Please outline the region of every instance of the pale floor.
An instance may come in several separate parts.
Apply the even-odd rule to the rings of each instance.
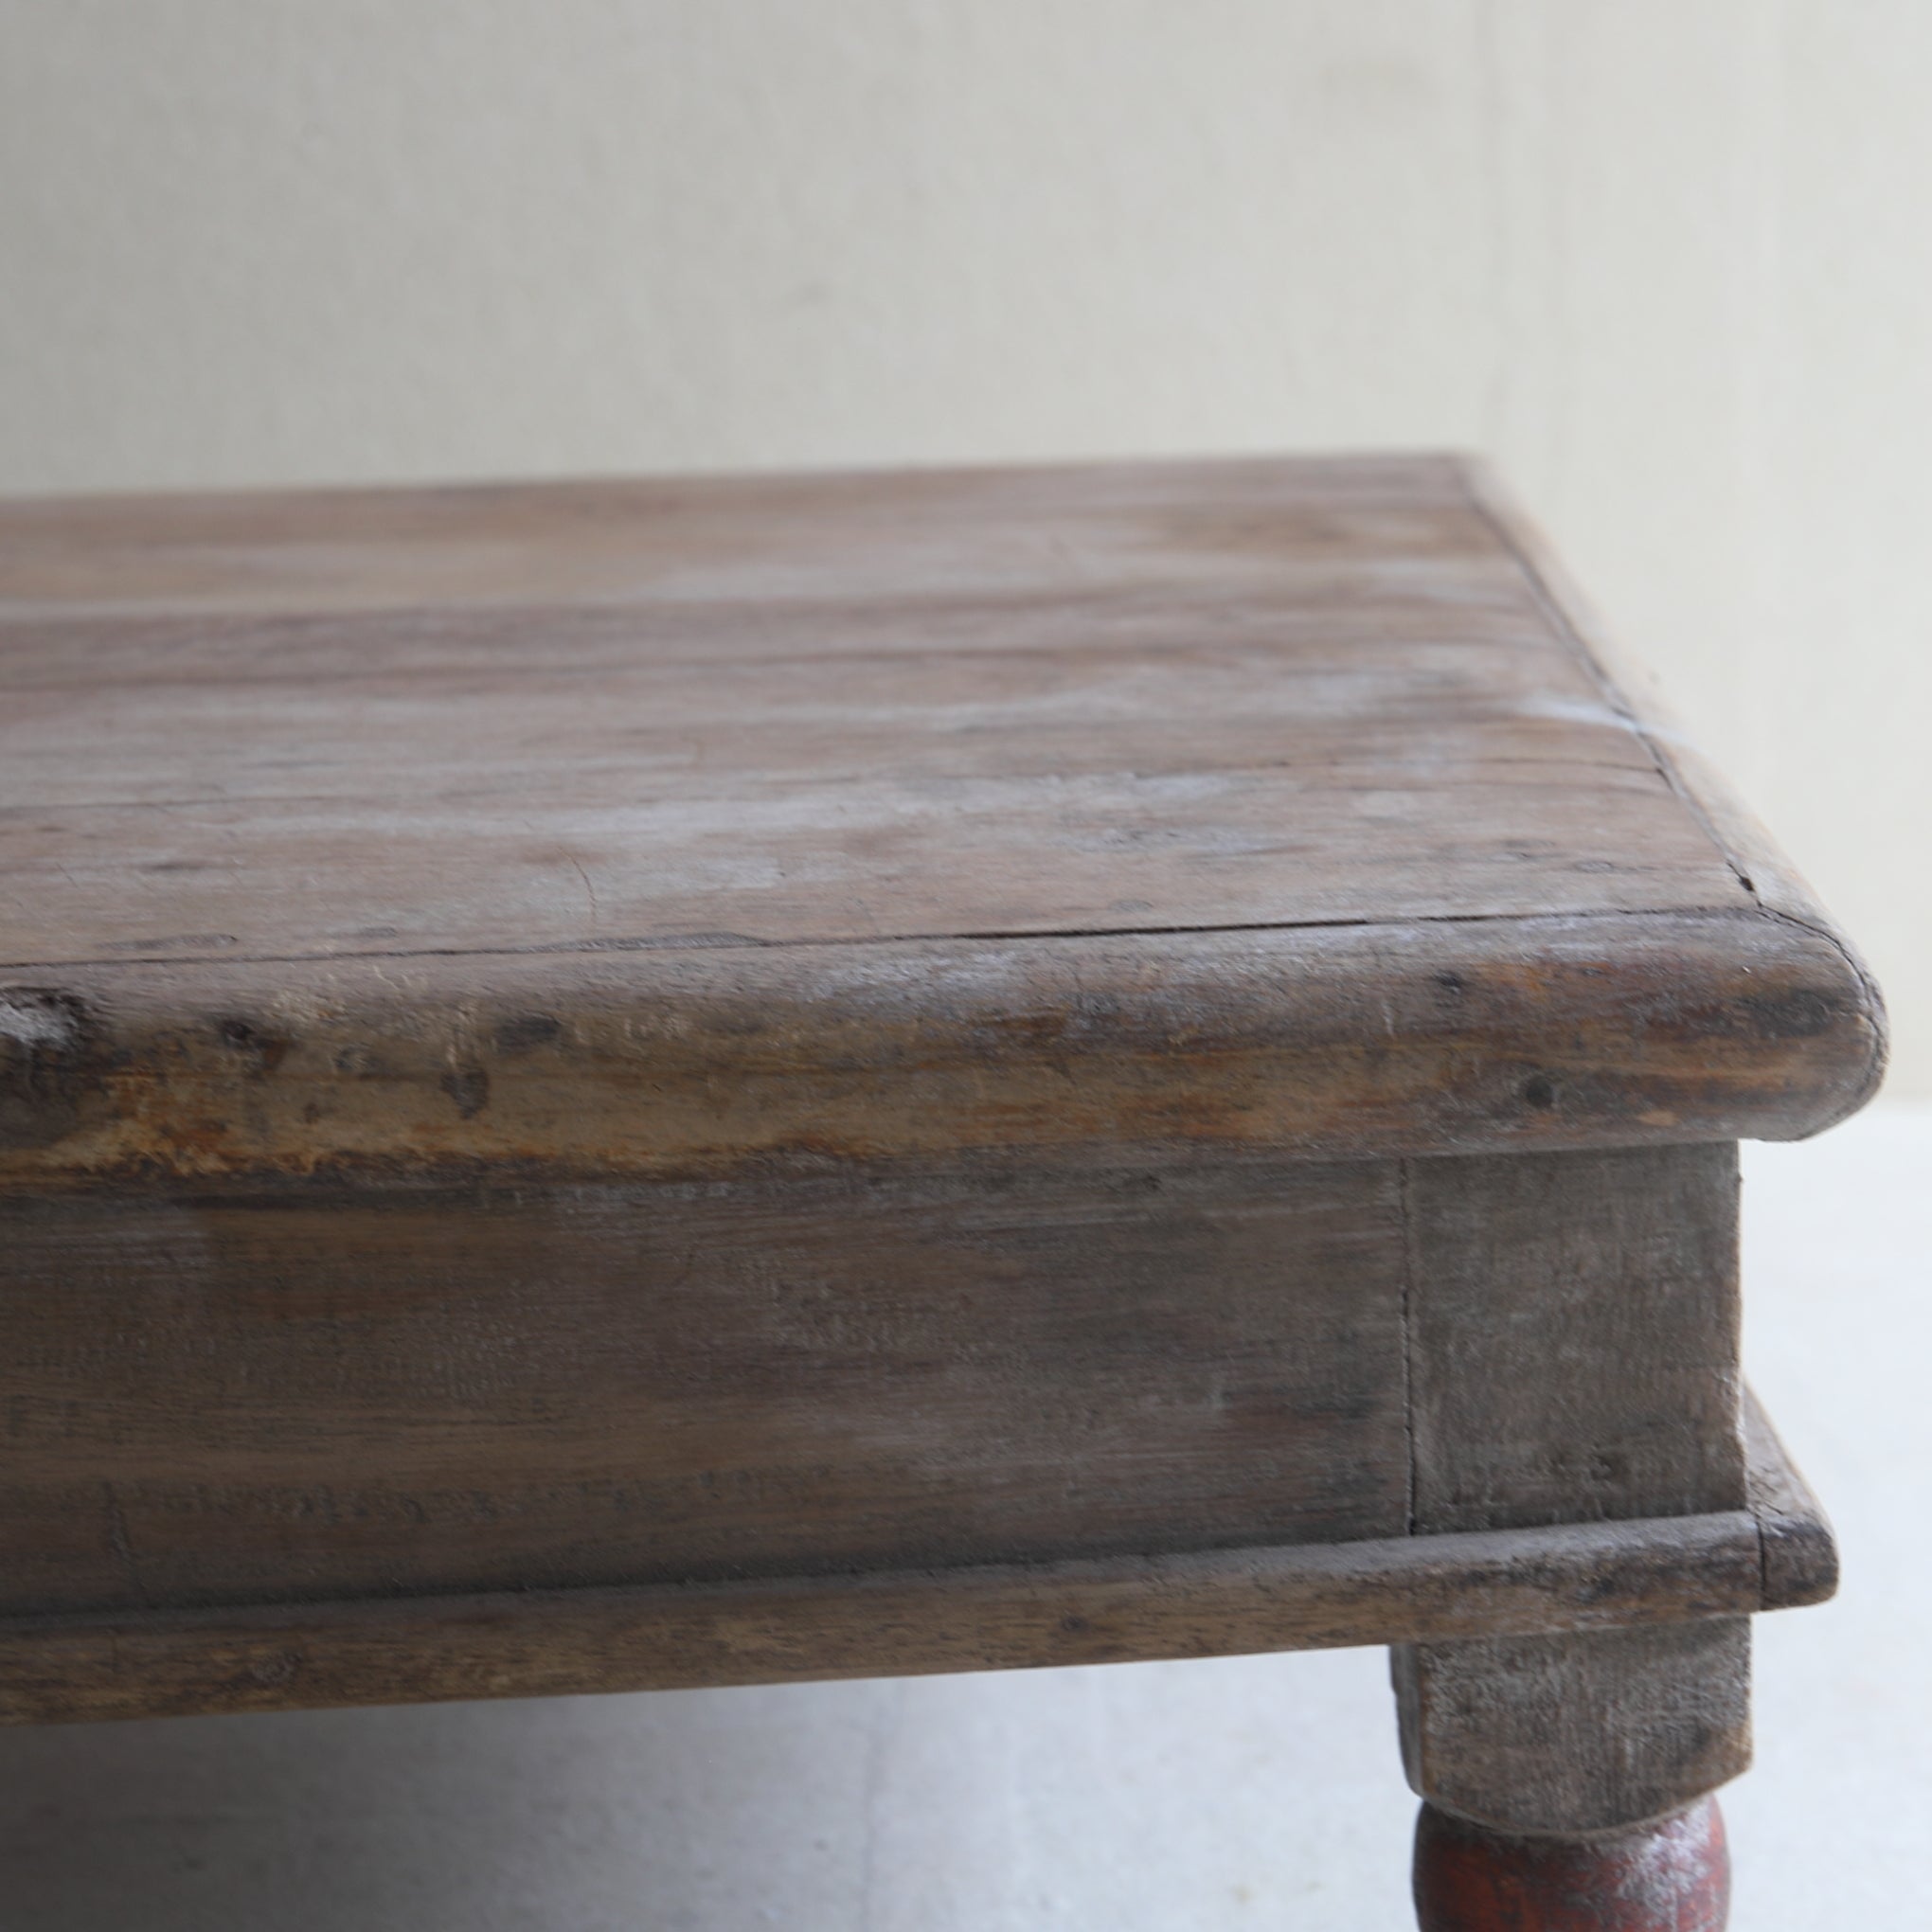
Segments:
[[[1087,1932],[1401,1931],[1412,1803],[1398,1775],[1382,1653],[1349,1653],[1016,1675],[0,1732],[0,1932],[1005,1932],[1061,1926]],[[1879,1107],[1819,1143],[1747,1153],[1747,1351],[1755,1382],[1838,1523],[1848,1581],[1835,1604],[1760,1623],[1760,1765],[1726,1798],[1738,1869],[1735,1932],[1901,1927],[1923,1922],[1932,1828],[1932,1671],[1919,1627],[1932,1593],[1932,1552],[1921,1505],[1932,1304],[1932,1108]]]

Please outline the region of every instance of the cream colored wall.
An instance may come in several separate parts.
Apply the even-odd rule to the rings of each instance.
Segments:
[[[1488,450],[1557,535],[1583,581],[1864,942],[1890,991],[1901,1035],[1895,1090],[1932,1092],[1932,881],[1919,850],[1932,803],[1923,740],[1932,708],[1932,8],[1921,0],[0,0],[0,491],[1276,448],[1450,443]]]

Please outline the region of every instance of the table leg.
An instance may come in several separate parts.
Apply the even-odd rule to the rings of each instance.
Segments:
[[[1723,1932],[1728,1913],[1729,1864],[1722,1817],[1715,1798],[1707,1798],[1685,1810],[1629,1831],[1585,1837],[1527,1836],[1498,1833],[1424,1803],[1418,1819],[1413,1874],[1420,1932]]]
[[[1748,1763],[1748,1619],[1724,1618],[1686,1624],[1404,1649],[1393,1654],[1406,1773],[1423,1802],[1416,1841],[1415,1897],[1422,1932],[1723,1932],[1728,1899],[1728,1864],[1721,1817],[1709,1793]]]

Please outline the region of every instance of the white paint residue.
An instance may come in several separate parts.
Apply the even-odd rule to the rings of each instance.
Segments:
[[[66,1046],[74,1039],[75,1026],[72,1016],[55,1005],[29,996],[27,1000],[0,993],[0,1036],[29,1049]]]
[[[1640,726],[1634,718],[1601,702],[1575,700],[1539,694],[1520,700],[1510,707],[1513,714],[1609,728],[1641,737],[1654,743],[1695,749],[1695,741],[1673,724],[1647,715]]]
[[[1603,727],[1634,734],[1637,728],[1629,716],[1600,701],[1576,700],[1547,695],[1535,695],[1519,700],[1509,707],[1511,715],[1542,718],[1559,722]]]

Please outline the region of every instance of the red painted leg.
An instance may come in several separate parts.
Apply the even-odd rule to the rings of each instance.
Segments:
[[[1415,1900],[1422,1932],[1723,1932],[1728,1915],[1729,1864],[1722,1818],[1715,1800],[1708,1798],[1662,1820],[1631,1830],[1588,1837],[1516,1836],[1496,1833],[1424,1803],[1418,1821],[1414,1872]]]

